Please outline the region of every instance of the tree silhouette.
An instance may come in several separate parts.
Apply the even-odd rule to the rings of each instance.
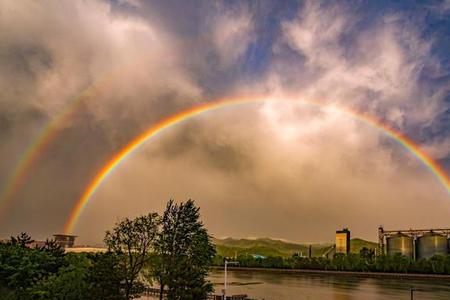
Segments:
[[[21,232],[21,234],[16,237],[11,236],[10,241],[11,244],[14,245],[18,245],[23,247],[27,247],[30,244],[34,242],[34,241],[27,233],[23,232]]]
[[[160,300],[163,296],[164,289],[167,285],[167,297],[172,300],[191,299],[206,299],[208,293],[212,291],[212,285],[206,279],[209,267],[215,254],[215,249],[207,232],[203,224],[199,219],[200,217],[199,210],[192,199],[176,205],[172,199],[167,204],[162,219],[162,227],[156,243],[156,253],[159,259],[155,265],[154,274],[160,284]]]
[[[107,231],[104,239],[109,251],[113,252],[121,258],[120,263],[124,273],[125,289],[125,298],[129,299],[142,292],[142,284],[139,280],[139,275],[148,258],[149,251],[152,249],[158,230],[160,219],[156,213],[150,213],[150,214],[132,219],[127,218],[116,224],[112,231]]]

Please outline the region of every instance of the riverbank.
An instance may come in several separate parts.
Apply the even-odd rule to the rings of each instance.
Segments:
[[[423,274],[413,273],[395,273],[373,272],[364,272],[344,271],[322,270],[294,269],[259,268],[234,267],[228,267],[227,269],[231,271],[256,271],[277,273],[286,274],[301,274],[312,275],[335,276],[347,276],[352,277],[375,278],[405,279],[435,280],[439,280],[450,281],[450,275]],[[217,270],[222,270],[225,268],[218,266],[213,266],[212,269]]]
[[[280,300],[310,300],[353,299],[376,300],[386,299],[393,300],[401,300],[410,299],[410,291],[414,289],[414,299],[441,300],[450,300],[450,286],[449,281],[436,279],[432,280],[387,278],[383,277],[373,278],[358,276],[344,276],[339,273],[304,273],[281,270],[277,271],[258,270],[242,268],[238,270],[229,270],[227,276],[227,294],[247,294],[251,299]],[[215,293],[220,293],[224,283],[224,275],[223,268],[211,270],[208,278],[214,285]]]

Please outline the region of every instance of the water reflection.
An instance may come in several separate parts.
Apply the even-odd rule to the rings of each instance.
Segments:
[[[378,278],[366,278],[358,277],[314,275],[253,271],[229,271],[228,276],[228,287],[227,294],[246,294],[252,298],[270,300],[305,299],[326,300],[354,300],[358,299],[369,300],[400,299],[405,300],[410,299],[410,288],[416,288],[415,299],[439,300],[450,299],[450,286],[449,282],[441,281],[407,280]],[[223,287],[223,271],[215,270],[210,275],[210,279],[215,285],[216,293],[220,293]]]

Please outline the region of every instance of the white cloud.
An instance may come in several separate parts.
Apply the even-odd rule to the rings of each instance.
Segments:
[[[252,15],[246,7],[239,7],[239,9],[231,10],[227,10],[222,7],[217,9],[216,14],[211,17],[207,23],[206,27],[209,27],[212,42],[218,55],[221,68],[227,68],[236,64],[246,51],[248,47],[255,37],[254,32],[254,25]]]
[[[432,40],[421,36],[421,26],[412,22],[400,13],[387,15],[375,20],[371,20],[370,26],[361,26],[361,16],[345,4],[334,3],[325,5],[318,1],[308,1],[295,18],[282,23],[282,35],[274,47],[275,58],[268,75],[267,86],[273,91],[299,95],[303,97],[332,102],[363,111],[381,119],[390,126],[408,132],[407,124],[424,128],[438,115],[442,113],[444,108],[443,99],[446,94],[445,87],[441,86],[437,89],[427,90],[421,87],[419,80],[425,66],[433,69],[436,74],[440,74],[440,65],[431,53]],[[282,49],[287,46],[300,56],[287,55]]]

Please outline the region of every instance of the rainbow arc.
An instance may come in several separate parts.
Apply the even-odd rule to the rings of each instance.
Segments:
[[[72,233],[80,216],[95,193],[101,185],[108,177],[121,163],[141,146],[159,134],[170,128],[197,116],[225,108],[258,103],[273,102],[290,102],[326,108],[332,107],[353,118],[379,129],[406,149],[416,157],[437,179],[445,189],[450,196],[450,179],[444,170],[416,144],[401,133],[384,124],[371,116],[357,111],[342,107],[333,106],[316,101],[306,100],[297,100],[261,98],[252,97],[250,98],[240,98],[221,100],[204,103],[182,111],[166,118],[155,124],[132,140],[116,154],[104,166],[93,178],[72,210],[68,219],[64,227],[64,232],[68,234]]]

